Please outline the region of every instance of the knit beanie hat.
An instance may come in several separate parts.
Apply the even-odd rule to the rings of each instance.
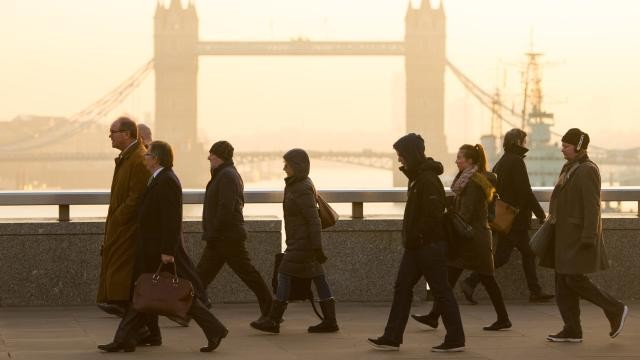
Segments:
[[[212,145],[209,151],[212,154],[216,156],[222,160],[226,162],[232,160],[234,151],[233,146],[229,142],[225,141],[218,141]]]
[[[588,134],[584,132],[577,128],[570,128],[565,134],[562,138],[562,142],[570,144],[576,146],[576,151],[586,150],[590,141],[590,138]]]

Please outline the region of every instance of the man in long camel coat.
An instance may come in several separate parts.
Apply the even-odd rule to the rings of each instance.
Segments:
[[[137,213],[139,202],[147,184],[150,174],[144,164],[145,147],[138,139],[138,133],[136,123],[127,117],[119,117],[110,127],[110,137],[113,148],[119,149],[121,153],[115,160],[115,168],[111,186],[110,202],[106,222],[105,235],[101,248],[102,261],[97,298],[98,307],[107,313],[122,317],[125,312],[130,300],[135,248],[137,237]]]

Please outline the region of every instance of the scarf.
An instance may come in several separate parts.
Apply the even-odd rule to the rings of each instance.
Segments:
[[[477,172],[478,170],[477,166],[472,166],[460,172],[456,177],[451,185],[451,189],[455,194],[459,195],[463,190],[466,186],[470,180],[473,174]]]
[[[553,223],[555,223],[556,214],[557,208],[557,204],[556,200],[560,192],[564,187],[577,167],[581,164],[589,160],[588,154],[585,152],[580,153],[572,160],[566,162],[563,166],[561,170],[560,174],[552,192],[550,202],[549,220]]]

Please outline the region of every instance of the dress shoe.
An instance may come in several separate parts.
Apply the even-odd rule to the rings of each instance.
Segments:
[[[107,313],[122,318],[126,312],[126,311],[125,307],[117,304],[105,303],[99,303],[98,302],[97,307]]]
[[[532,293],[529,298],[529,302],[534,303],[538,303],[547,302],[554,298],[554,294],[548,294],[542,291],[536,293]]]
[[[178,324],[183,327],[188,327],[191,320],[191,317],[187,315],[185,318],[174,316],[166,316],[168,319]]]
[[[511,328],[512,327],[512,323],[508,320],[499,320],[488,326],[483,327],[483,330],[488,331],[497,331]]]
[[[98,345],[97,348],[103,351],[108,352],[121,352],[119,351],[128,352],[134,352],[136,349],[135,345],[130,344],[126,343],[119,343],[113,342],[111,343],[102,345]]]
[[[211,352],[217,349],[219,346],[223,338],[225,338],[228,334],[228,330],[225,330],[225,332],[222,336],[214,338],[208,340],[208,345],[204,347],[200,348],[200,352]]]

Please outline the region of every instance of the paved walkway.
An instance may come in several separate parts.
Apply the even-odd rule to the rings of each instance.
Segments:
[[[204,336],[195,324],[188,328],[178,327],[166,319],[161,319],[164,342],[162,347],[140,348],[134,353],[107,354],[98,351],[95,345],[110,342],[119,320],[105,315],[93,307],[37,308],[0,308],[0,359],[44,359],[48,360],[89,359],[211,359],[400,359],[541,359],[545,360],[562,359],[640,359],[640,304],[631,304],[631,314],[622,334],[616,340],[608,337],[608,323],[600,310],[589,304],[583,303],[584,342],[580,344],[557,344],[543,341],[546,334],[560,330],[561,322],[555,305],[507,304],[515,327],[509,331],[494,333],[482,331],[481,327],[493,321],[495,315],[489,305],[461,306],[467,339],[467,351],[463,353],[437,354],[429,352],[431,346],[439,344],[443,335],[443,329],[428,331],[419,329],[410,319],[403,344],[399,352],[378,352],[369,348],[364,340],[382,333],[390,304],[374,304],[338,303],[338,312],[341,331],[334,334],[306,334],[306,327],[316,321],[309,304],[292,304],[285,315],[286,320],[279,335],[266,335],[255,332],[247,324],[257,316],[256,304],[216,305],[214,311],[230,330],[230,334],[217,351],[210,354],[199,353],[198,348],[205,344]],[[426,310],[427,304],[414,308],[418,312]]]

